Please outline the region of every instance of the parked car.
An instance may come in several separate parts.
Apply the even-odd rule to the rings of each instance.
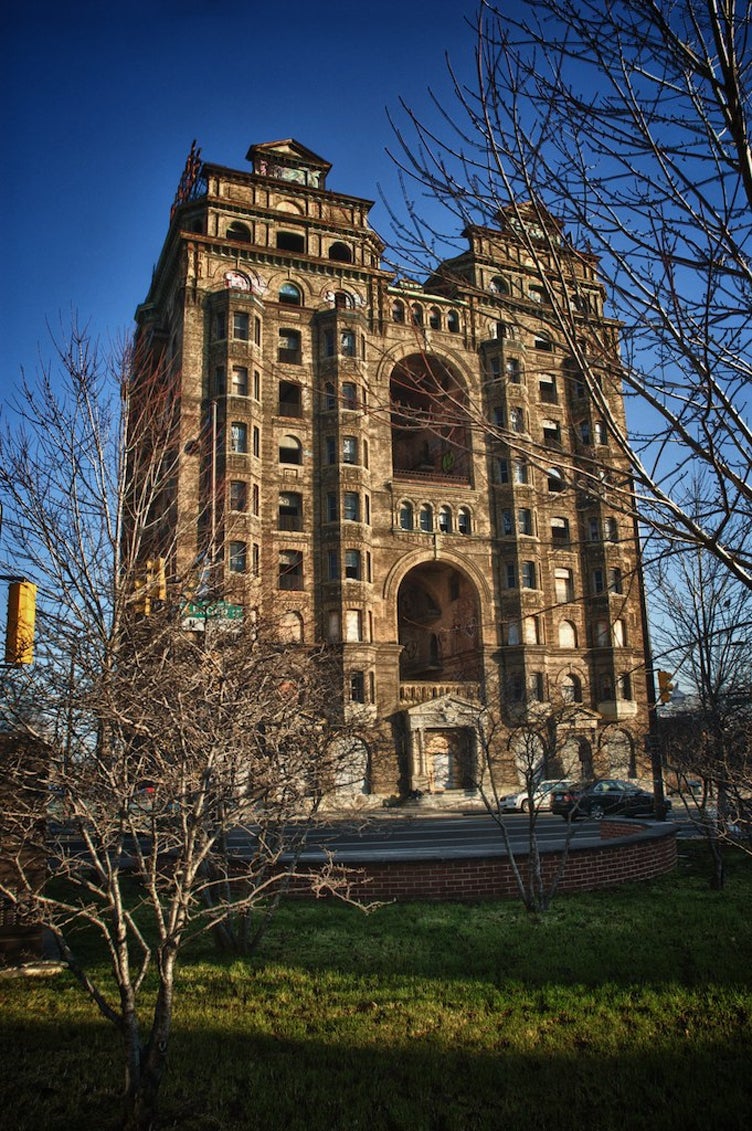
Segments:
[[[603,779],[588,785],[555,788],[552,794],[551,811],[568,819],[589,818],[599,820],[605,815],[618,814],[628,816],[655,816],[655,798],[653,793],[640,788],[627,781],[616,779]],[[664,802],[666,813],[671,809],[671,801]]]
[[[549,809],[551,805],[551,800],[554,790],[571,786],[573,783],[567,779],[551,779],[539,782],[534,791],[533,800],[536,808]],[[525,789],[515,793],[499,798],[499,806],[501,810],[528,812],[530,807],[529,791]]]

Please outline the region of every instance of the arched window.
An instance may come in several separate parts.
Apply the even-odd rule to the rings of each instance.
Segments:
[[[251,242],[251,233],[249,228],[246,224],[236,221],[229,225],[226,232],[226,238],[240,242]]]
[[[414,521],[414,513],[412,504],[405,500],[400,504],[399,515],[399,525],[402,530],[413,531]]]
[[[510,295],[510,288],[506,279],[500,275],[496,275],[491,280],[489,284],[489,289],[493,294],[504,295]]]
[[[453,310],[448,312],[447,319],[447,328],[450,333],[458,333],[460,326],[458,313]]]
[[[334,292],[334,307],[339,310],[352,309],[354,306],[353,297],[348,293],[342,290]]]
[[[345,242],[337,241],[330,245],[328,255],[329,259],[340,262],[352,263],[353,259],[353,254],[351,249]]]
[[[539,332],[535,334],[533,342],[534,348],[539,351],[546,352],[552,352],[553,348],[553,344],[551,339],[545,332]]]
[[[445,505],[440,508],[438,516],[438,527],[440,532],[445,533],[452,533],[452,512],[450,507]]]
[[[465,507],[461,507],[458,512],[457,521],[458,532],[463,535],[469,535],[471,532],[471,520],[470,511]]]
[[[559,636],[559,647],[564,648],[577,648],[577,632],[575,624],[569,620],[562,620],[559,625],[558,638]]]
[[[431,307],[429,310],[429,325],[432,330],[441,330],[441,317],[439,309],[436,307]]]
[[[414,303],[411,308],[411,319],[414,326],[423,326],[423,309],[421,305],[417,303]]]
[[[280,304],[292,305],[297,306],[302,305],[302,295],[300,289],[294,284],[290,282],[285,282],[279,289],[278,300]]]
[[[404,323],[405,318],[404,307],[403,303],[398,300],[394,300],[392,307],[392,320],[397,323]]]
[[[560,686],[562,698],[565,702],[582,702],[582,692],[581,683],[578,677],[572,674],[565,674],[560,681]]]
[[[293,436],[288,435],[281,438],[279,446],[279,460],[280,464],[297,465],[302,465],[302,446],[299,440]]]
[[[419,523],[421,531],[426,532],[433,532],[433,512],[432,507],[428,504],[424,504],[420,506]]]
[[[303,622],[300,613],[296,611],[288,611],[280,617],[278,628],[278,635],[281,642],[295,643],[303,641]]]

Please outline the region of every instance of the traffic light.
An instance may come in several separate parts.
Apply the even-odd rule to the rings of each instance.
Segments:
[[[34,631],[37,587],[31,582],[20,580],[9,583],[5,657],[5,662],[9,664],[29,664],[33,662]]]
[[[134,610],[145,617],[151,614],[153,601],[165,601],[167,597],[166,562],[164,556],[147,560],[145,571],[137,576],[134,581]]]
[[[671,694],[674,689],[674,685],[672,681],[672,673],[662,670],[658,670],[659,696],[660,703],[668,703],[671,698]]]
[[[147,574],[150,579],[152,592],[151,595],[154,600],[165,601],[167,597],[166,568],[166,562],[164,557],[158,557],[147,562]]]

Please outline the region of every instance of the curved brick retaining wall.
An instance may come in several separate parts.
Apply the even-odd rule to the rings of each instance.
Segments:
[[[353,871],[351,890],[352,897],[367,900],[476,900],[517,897],[518,893],[509,860],[501,853],[497,855],[486,855],[446,858],[442,857],[348,864]],[[676,826],[669,824],[643,825],[631,820],[605,819],[600,826],[601,843],[597,845],[572,845],[559,891],[571,892],[602,889],[634,881],[647,880],[673,870],[677,862]],[[543,878],[550,883],[559,867],[561,853],[542,852]],[[524,874],[526,855],[517,852],[516,858],[519,869]]]

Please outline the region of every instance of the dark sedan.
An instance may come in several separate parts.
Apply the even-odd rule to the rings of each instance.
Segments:
[[[629,816],[655,816],[655,799],[654,794],[638,787],[627,781],[616,779],[603,779],[585,786],[555,789],[552,796],[551,811],[567,819],[590,818],[599,821],[604,815],[617,814]],[[665,801],[665,810],[670,809],[672,803]]]

